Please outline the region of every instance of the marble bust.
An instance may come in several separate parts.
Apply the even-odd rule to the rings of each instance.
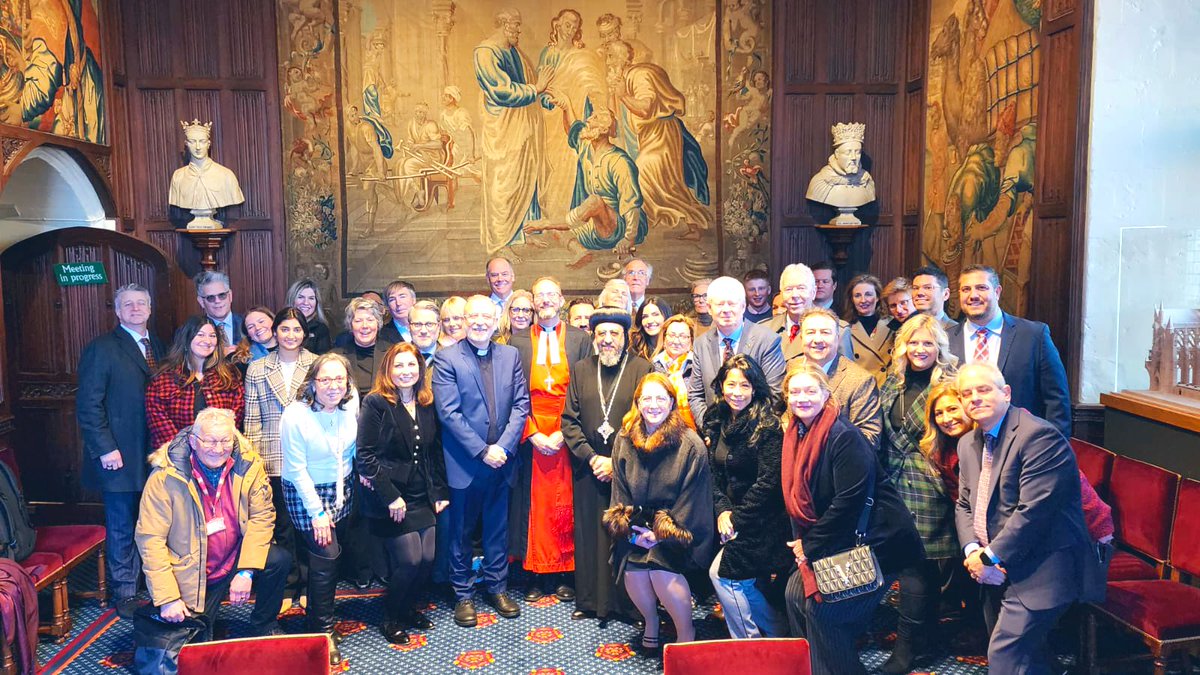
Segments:
[[[188,164],[176,170],[172,175],[169,193],[169,204],[190,210],[195,218],[188,223],[188,229],[219,229],[223,224],[211,217],[216,209],[245,202],[236,176],[230,169],[209,158],[212,122],[201,124],[198,120],[180,123],[184,133],[189,157]]]
[[[832,128],[834,151],[827,163],[810,181],[806,195],[808,199],[839,208],[840,215],[830,224],[841,225],[857,225],[862,223],[853,214],[857,208],[876,199],[875,184],[869,173],[862,169],[861,159],[865,127],[863,123],[837,123]]]

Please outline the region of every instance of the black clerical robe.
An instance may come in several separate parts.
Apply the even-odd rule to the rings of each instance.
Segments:
[[[634,392],[641,379],[652,370],[650,362],[630,354],[614,396],[613,391],[620,366],[602,367],[600,387],[597,381],[599,361],[594,355],[572,364],[566,403],[562,417],[562,433],[572,456],[575,520],[576,609],[595,613],[601,619],[614,614],[633,615],[632,606],[623,588],[617,586],[611,560],[611,539],[600,520],[610,501],[611,483],[598,481],[594,476],[589,461],[594,454],[609,457],[623,418],[632,405]],[[604,420],[601,403],[600,388],[606,403],[615,397],[607,420],[614,430],[606,442],[598,430]]]

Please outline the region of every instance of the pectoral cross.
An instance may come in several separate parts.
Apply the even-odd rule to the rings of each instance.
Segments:
[[[547,391],[551,390],[555,382],[555,380],[552,374],[548,374],[544,381],[544,384]]]

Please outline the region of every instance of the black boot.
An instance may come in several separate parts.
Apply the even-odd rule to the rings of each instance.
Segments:
[[[310,552],[309,562],[307,623],[310,631],[327,633],[331,639],[330,652],[330,665],[338,665],[342,661],[339,649],[340,637],[335,630],[334,601],[336,591],[338,559],[323,557]]]
[[[881,672],[893,675],[898,675],[911,672],[914,662],[920,651],[915,643],[922,638],[918,637],[923,625],[912,622],[902,617],[898,623],[896,640],[890,657],[880,668]]]

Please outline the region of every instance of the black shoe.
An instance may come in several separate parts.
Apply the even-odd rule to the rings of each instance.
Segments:
[[[132,619],[137,611],[144,603],[133,596],[122,599],[115,602],[115,609],[118,616],[122,619]]]
[[[372,584],[371,580],[368,576],[365,580],[361,578],[357,579],[353,582],[356,589],[361,590],[366,590],[370,588]]]
[[[536,582],[528,587],[523,597],[524,602],[533,603],[543,598],[545,594],[538,586]]]
[[[425,631],[433,628],[434,624],[427,616],[420,612],[414,610],[407,619],[406,623],[411,627],[417,630]]]
[[[407,644],[409,641],[409,636],[401,624],[394,622],[385,622],[381,627],[381,633],[388,642],[392,644]]]
[[[573,611],[571,615],[571,620],[582,620],[588,618],[588,614],[585,610],[578,610]]]
[[[574,589],[569,586],[563,584],[556,587],[554,595],[561,601],[566,602],[573,601],[576,597]]]
[[[520,608],[515,602],[504,593],[490,593],[486,595],[486,600],[497,612],[499,616],[510,619],[520,617]]]
[[[462,627],[475,627],[477,624],[477,614],[472,599],[467,598],[458,601],[454,609],[454,620],[456,624]]]

